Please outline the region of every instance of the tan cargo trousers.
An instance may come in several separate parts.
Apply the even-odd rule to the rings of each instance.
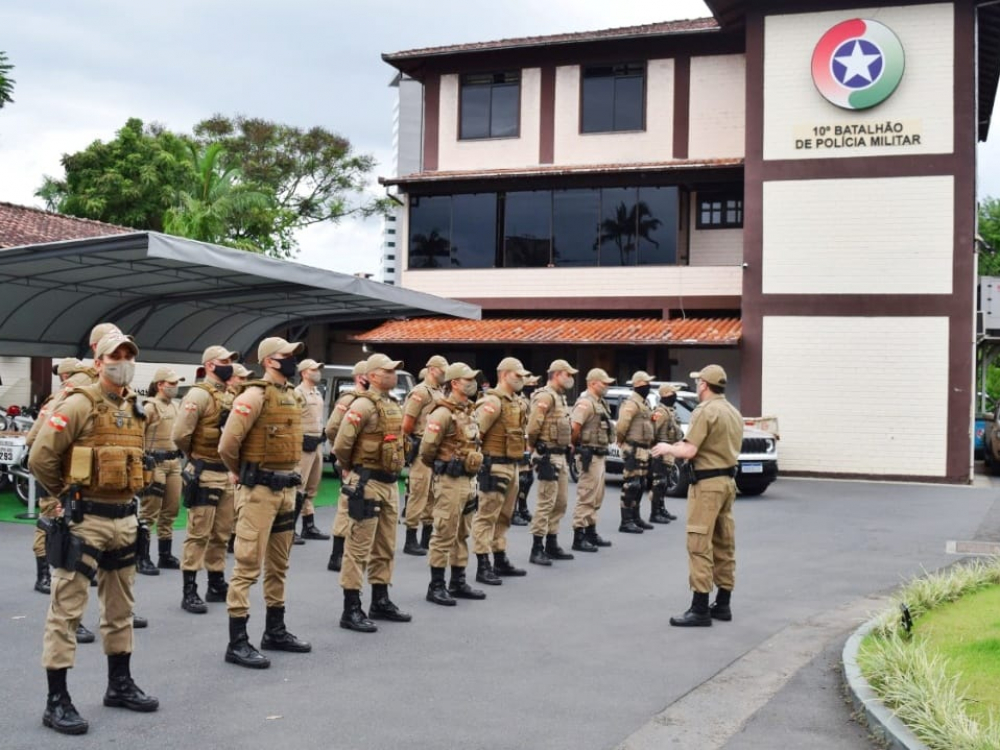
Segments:
[[[415,529],[422,525],[430,526],[433,522],[433,500],[431,496],[431,484],[433,476],[433,469],[417,458],[409,468],[409,494],[407,502],[405,524],[407,528]]]
[[[732,591],[735,583],[735,523],[732,512],[736,492],[735,483],[732,478],[723,476],[703,480],[689,487],[687,505],[687,548],[689,556],[689,583],[692,590],[699,593],[710,593],[714,585]]]
[[[323,471],[323,457],[321,449],[310,452],[303,451],[297,472],[301,475],[303,484],[301,488],[305,494],[305,500],[301,511],[301,515],[309,516],[315,513],[314,499],[317,494]]]
[[[227,607],[229,616],[236,619],[249,614],[249,590],[260,577],[262,566],[264,571],[263,592],[265,603],[268,608],[285,606],[285,583],[293,537],[296,487],[275,490],[263,485],[258,485],[252,488],[241,486],[236,490],[236,539],[234,545],[234,565],[227,596]]]
[[[348,497],[342,493],[338,501],[337,521],[343,516],[346,520],[344,553],[340,578],[340,586],[346,590],[361,590],[366,574],[370,584],[391,584],[395,558],[397,517],[399,512],[398,482],[386,483],[370,480],[365,484],[364,497],[379,504],[374,517],[362,520],[351,519],[348,512]],[[348,479],[348,487],[353,488],[358,481],[358,475],[352,472]]]
[[[182,486],[180,458],[156,463],[153,474],[153,485],[162,486],[161,495],[148,490],[142,500],[140,514],[141,519],[146,522],[151,531],[155,523],[157,537],[162,540],[173,539],[173,525],[179,513],[180,498]]]
[[[545,536],[551,534],[557,534],[559,525],[567,509],[568,499],[568,468],[565,455],[557,454],[549,456],[552,464],[558,472],[558,479],[553,481],[537,480],[538,492],[535,512],[530,527],[530,531],[533,536]]]
[[[225,570],[226,557],[228,542],[234,527],[234,491],[225,472],[203,471],[200,477],[200,486],[223,489],[222,497],[217,506],[206,505],[189,508],[187,519],[187,532],[183,547],[183,553],[181,567],[182,571],[197,571],[204,568],[211,572],[221,572]]]
[[[433,530],[429,545],[429,567],[445,568],[450,566],[466,567],[468,563],[468,538],[472,515],[462,513],[474,490],[472,477],[451,477],[445,474],[433,476],[431,487],[434,505],[433,516]]]
[[[605,493],[605,472],[606,460],[604,456],[594,455],[591,461],[588,471],[582,472],[582,465],[577,487],[577,498],[574,510],[572,525],[574,529],[586,528],[597,523],[598,512],[602,506]]]
[[[479,507],[472,521],[473,548],[476,555],[506,550],[506,535],[509,528],[518,493],[518,472],[516,464],[498,464],[491,467],[491,476],[506,479],[506,491],[479,492]]]

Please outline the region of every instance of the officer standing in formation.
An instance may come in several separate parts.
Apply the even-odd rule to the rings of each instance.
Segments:
[[[497,369],[497,387],[489,390],[475,406],[475,415],[483,445],[484,464],[479,474],[479,507],[473,520],[472,528],[477,565],[476,581],[490,585],[500,585],[503,577],[517,577],[526,575],[526,571],[516,568],[506,556],[507,536],[519,491],[519,467],[526,449],[525,434],[527,411],[520,395],[523,390],[525,379],[531,375],[517,358],[507,357],[500,362]],[[489,552],[494,554],[494,565],[490,564]]]
[[[369,389],[366,375],[367,361],[363,360],[356,363],[352,371],[354,382],[354,388],[346,392],[337,399],[331,411],[325,429],[326,438],[333,446],[345,415],[356,398]],[[333,543],[332,550],[327,569],[336,572],[341,571],[345,540],[350,520],[345,506],[338,502],[335,519],[332,527]],[[340,476],[345,476],[350,466],[339,465],[337,469]],[[336,461],[336,454],[331,451],[333,460]]]
[[[579,372],[564,360],[559,359],[552,362],[548,370],[548,385],[532,394],[530,415],[527,428],[527,445],[534,454],[532,459],[536,466],[539,487],[535,513],[530,528],[533,539],[529,562],[550,567],[552,560],[573,560],[575,555],[566,552],[559,546],[557,538],[559,524],[567,509],[568,497],[568,470],[567,457],[571,447],[571,422],[565,394],[573,388],[573,374]]]
[[[406,511],[406,540],[403,553],[421,556],[426,555],[431,535],[433,505],[430,499],[430,488],[432,476],[430,468],[415,458],[424,434],[427,417],[444,397],[442,388],[449,362],[443,357],[435,355],[427,361],[422,382],[415,386],[407,396],[403,408],[403,432],[408,437],[409,487]],[[418,524],[422,526],[420,542],[416,539]]]
[[[476,378],[481,372],[459,362],[450,364],[445,373],[448,394],[430,414],[419,450],[419,460],[433,470],[433,531],[430,542],[429,559],[431,578],[426,597],[429,602],[446,606],[455,606],[457,598],[480,600],[487,598],[485,593],[468,585],[465,572],[468,559],[468,537],[472,514],[476,506],[475,478],[483,462],[483,455],[479,450],[479,429],[473,414],[473,401],[478,391]],[[445,569],[450,566],[451,573],[447,589],[445,585]]]
[[[605,468],[608,446],[614,437],[609,406],[604,398],[609,385],[615,382],[603,369],[593,368],[586,376],[587,389],[578,399],[571,414],[572,441],[580,462],[580,473],[577,488],[577,500],[573,517],[574,539],[572,548],[579,551],[596,552],[601,547],[610,547],[611,543],[598,535],[596,528],[599,510],[602,506],[605,492]]]
[[[396,523],[399,512],[398,478],[404,464],[404,439],[402,431],[402,410],[389,393],[397,384],[397,371],[404,363],[391,360],[384,354],[373,354],[367,360],[365,370],[368,389],[355,395],[337,431],[333,449],[342,471],[342,488],[338,504],[338,516],[346,510],[347,522],[343,564],[340,581],[344,594],[344,608],[340,623],[342,628],[368,633],[377,631],[373,619],[408,623],[412,616],[399,610],[389,597],[388,588],[391,584],[395,557]],[[361,606],[361,592],[366,572],[372,587],[372,599],[368,617]]]
[[[132,340],[117,330],[102,337],[96,345],[94,365],[99,377],[97,384],[75,388],[56,404],[38,433],[29,456],[29,468],[51,497],[67,498],[65,527],[48,547],[59,546],[63,559],[54,561],[53,582],[43,641],[42,664],[47,673],[48,697],[42,724],[64,734],[84,734],[90,726],[75,709],[67,688],[67,670],[74,665],[77,627],[87,602],[90,578],[96,575],[100,602],[102,643],[108,659],[108,683],[103,705],[150,713],[158,708],[158,699],[146,695],[132,680],[130,666],[133,643],[133,612],[137,532],[139,525],[133,498],[145,485],[143,466],[144,415],[134,392],[129,389],[138,348]]]
[[[743,432],[741,413],[725,399],[727,375],[721,366],[710,365],[690,376],[695,379],[699,405],[693,413],[687,434],[681,443],[657,443],[653,451],[654,457],[667,456],[693,462],[694,478],[688,489],[687,520],[687,547],[689,558],[689,581],[693,596],[690,608],[681,615],[670,619],[670,625],[684,627],[712,625],[712,619],[730,621],[732,617],[730,602],[735,580],[735,524],[732,511],[736,494],[735,477]],[[716,601],[709,607],[708,601],[714,583],[717,590]]]
[[[655,528],[643,520],[640,513],[640,502],[647,486],[651,445],[653,440],[652,411],[647,401],[653,375],[638,370],[632,377],[633,391],[619,408],[619,416],[616,426],[616,439],[621,450],[624,466],[621,496],[621,515],[620,532],[637,534]]]
[[[654,426],[654,443],[674,443],[683,439],[684,435],[676,416],[675,407],[677,399],[677,388],[669,383],[659,386],[659,401],[651,416]],[[652,512],[649,520],[653,523],[668,523],[677,518],[666,509],[665,501],[668,479],[674,465],[674,459],[667,455],[653,458],[650,467],[652,488],[651,495]]]
[[[524,454],[518,465],[518,491],[514,513],[511,519],[511,525],[518,526],[528,526],[532,520],[532,515],[529,510],[527,500],[534,482],[534,475],[531,464],[531,454],[526,445]],[[522,411],[527,415],[530,411],[530,396],[538,385],[540,376],[532,375],[524,380],[524,389],[517,395]]]
[[[290,633],[285,626],[285,584],[295,524],[295,497],[302,480],[297,472],[302,452],[302,419],[304,403],[289,381],[297,372],[296,356],[305,346],[300,343],[290,343],[279,337],[263,339],[258,348],[258,360],[264,369],[263,379],[248,381],[235,401],[219,442],[219,454],[229,473],[228,480],[238,485],[235,562],[226,600],[229,617],[229,640],[224,661],[251,668],[265,669],[271,662],[250,644],[247,629],[249,614],[249,591],[264,570],[263,594],[266,606],[265,630],[261,642],[261,649],[303,653],[311,651],[311,645]]]
[[[301,512],[302,526],[301,539],[296,538],[296,543],[306,540],[329,540],[330,536],[322,532],[316,527],[314,519],[314,500],[317,494],[323,471],[323,457],[320,447],[325,439],[323,432],[323,416],[324,402],[323,395],[318,386],[322,377],[323,363],[319,363],[312,359],[305,359],[297,365],[302,380],[296,389],[304,402],[302,459],[298,470],[303,482],[297,502],[297,512]]]
[[[146,413],[145,444],[146,456],[155,463],[152,480],[142,500],[140,517],[150,529],[156,525],[158,541],[158,564],[154,565],[148,553],[137,561],[137,572],[144,575],[159,575],[159,569],[180,569],[180,561],[172,555],[173,524],[178,515],[182,481],[180,460],[181,454],[172,438],[173,428],[179,411],[172,400],[177,396],[179,382],[185,380],[171,369],[160,367],[155,374],[149,388],[149,397],[143,402]]]

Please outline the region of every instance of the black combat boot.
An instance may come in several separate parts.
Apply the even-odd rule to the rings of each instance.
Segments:
[[[327,570],[338,572],[341,570],[345,538],[340,536],[333,536],[332,552],[328,562]]]
[[[501,577],[521,577],[526,576],[527,572],[514,566],[506,555],[505,551],[498,551],[494,553],[494,572]]]
[[[731,596],[731,591],[726,589],[718,588],[715,601],[710,608],[710,614],[713,619],[727,622],[732,620],[732,614],[730,606]]]
[[[103,701],[105,707],[120,707],[139,712],[155,712],[159,706],[159,701],[154,697],[146,695],[135,683],[130,674],[130,653],[108,655],[108,686]]]
[[[706,627],[712,625],[712,618],[709,611],[708,597],[708,593],[702,593],[694,592],[691,607],[680,616],[670,618],[670,625],[680,627]]]
[[[208,580],[205,599],[206,602],[226,602],[228,590],[228,584],[224,577],[224,571],[207,571]]]
[[[425,556],[428,550],[422,546],[417,537],[417,528],[406,528],[405,544],[403,550],[404,554],[419,556]]]
[[[445,607],[454,607],[458,602],[452,599],[444,582],[444,568],[431,568],[431,581],[427,586],[427,595],[426,599],[432,604],[439,604]]]
[[[572,553],[567,553],[559,546],[556,534],[549,534],[546,538],[545,554],[552,560],[571,560],[575,557]]]
[[[172,555],[172,539],[158,539],[158,558],[157,567],[161,569],[180,569],[181,562]]]
[[[643,519],[641,513],[641,500],[636,501],[632,508],[632,515],[633,523],[643,530],[651,530],[655,528],[654,526]]]
[[[34,586],[34,590],[44,594],[50,594],[51,590],[51,578],[49,566],[45,556],[36,557],[36,580]]]
[[[596,530],[596,524],[592,524],[585,528],[585,535],[588,541],[595,547],[612,547],[612,542],[604,539],[600,536],[598,534]]]
[[[270,665],[269,659],[261,654],[249,641],[246,628],[249,617],[229,617],[229,642],[224,657],[226,662],[256,669],[267,669]]]
[[[636,525],[633,520],[633,510],[628,507],[621,507],[621,520],[619,528],[619,533],[638,534],[643,534],[643,529]]]
[[[276,650],[299,653],[307,653],[311,651],[311,644],[296,637],[287,630],[284,622],[285,607],[267,607],[266,614],[265,632],[262,637],[261,650]]]
[[[373,633],[377,631],[377,626],[368,618],[361,605],[360,591],[344,589],[344,608],[340,622],[340,627],[362,633]]]
[[[132,616],[134,629],[143,629],[148,627],[148,619],[138,615],[133,612]]]
[[[511,519],[511,526],[526,526],[531,522],[521,512],[520,508],[516,508],[513,513]]]
[[[533,544],[529,559],[530,563],[546,566],[551,566],[552,562],[549,558],[545,551],[544,544],[544,537],[537,535],[533,535]]]
[[[76,634],[77,643],[91,643],[95,641],[96,637],[94,633],[87,628],[81,623],[77,625]]]
[[[671,518],[666,512],[663,499],[661,498],[655,498],[651,500],[651,507],[650,522],[654,524],[670,524]]]
[[[574,537],[572,545],[573,550],[588,552],[597,552],[598,548],[594,545],[586,535],[586,528],[574,528]]]
[[[401,611],[390,599],[388,593],[388,585],[384,584],[372,584],[372,602],[369,611],[370,618],[374,620],[384,620],[396,622],[410,622],[412,618],[411,614]]]
[[[197,590],[196,575],[196,571],[183,571],[183,594],[181,607],[186,611],[196,614],[202,614],[207,613],[208,609],[205,603],[198,594]]]
[[[67,690],[66,683],[67,669],[47,670],[48,692],[47,702],[42,721],[43,725],[63,734],[76,735],[85,734],[89,728],[88,722],[81,717],[74,706]]]
[[[140,574],[150,576],[158,576],[160,572],[159,568],[155,565],[149,556],[143,556],[136,559],[136,571]]]
[[[433,528],[431,524],[427,524],[422,526],[421,530],[420,547],[428,551]]]
[[[315,524],[314,514],[302,515],[302,530],[301,537],[307,540],[330,540],[330,535],[323,533]]]
[[[477,566],[476,581],[488,585],[501,585],[503,581],[492,568],[488,552],[481,554],[477,554]]]
[[[482,600],[486,598],[486,593],[481,590],[475,589],[468,585],[466,581],[465,568],[457,566],[452,566],[450,579],[448,587],[448,594],[455,599],[459,599]]]

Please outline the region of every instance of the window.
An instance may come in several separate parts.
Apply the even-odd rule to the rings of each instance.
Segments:
[[[390,235],[394,235],[397,233],[396,232],[395,228],[387,228],[386,233]]]
[[[426,196],[424,197],[412,197],[410,201],[410,220],[409,265],[411,269],[449,267],[451,242],[451,196]]]
[[[600,191],[592,189],[553,190],[552,199],[553,226],[552,263],[556,266],[595,266],[598,261],[598,220],[600,212]]]
[[[698,194],[696,229],[705,229],[738,228],[743,226],[743,196],[736,193],[719,193],[709,194]]]
[[[451,263],[452,267],[468,268],[488,268],[496,266],[497,193],[482,193],[480,194],[459,194],[453,196],[452,204]]]
[[[638,251],[637,261],[639,265],[675,264],[677,257],[678,220],[679,197],[677,187],[643,187],[638,189],[638,202],[636,208]]]
[[[389,261],[394,261],[396,258],[397,257],[393,254],[391,254],[386,256],[386,260]]]
[[[644,130],[644,93],[645,65],[636,63],[586,66],[582,69],[581,91],[581,133],[591,133]]]
[[[387,273],[393,273],[395,272],[395,268],[393,267],[389,267],[385,269]]]
[[[390,248],[395,248],[396,244],[394,241],[388,241],[390,242],[386,242],[386,246]]]
[[[633,188],[609,188],[601,190],[601,208],[599,241],[600,253],[599,262],[600,266],[635,265],[637,242],[636,204],[637,190]]]
[[[525,191],[507,193],[505,197],[503,261],[503,266],[519,268],[548,266],[551,258],[551,205],[552,199],[550,191]]]
[[[460,140],[474,139],[515,137],[519,136],[520,72],[509,72],[465,75],[461,76],[460,105]]]

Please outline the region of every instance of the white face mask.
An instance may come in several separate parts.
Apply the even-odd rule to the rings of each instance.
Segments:
[[[120,387],[128,385],[133,380],[135,369],[135,363],[130,361],[119,361],[121,362],[107,363],[103,363],[103,371],[107,379],[115,385]]]
[[[463,390],[466,396],[471,398],[475,396],[478,390],[477,384],[475,381],[471,381],[464,384]]]
[[[562,385],[564,390],[567,391],[571,390],[573,387],[575,382],[573,376],[567,376],[563,381]]]
[[[314,384],[318,384],[321,380],[323,374],[318,371],[312,371],[307,373],[308,380]]]
[[[178,385],[174,384],[175,385],[166,385],[161,387],[161,393],[167,398],[171,399],[176,397],[178,392]]]
[[[514,391],[519,393],[523,390],[524,386],[524,378],[521,376],[517,376],[509,381],[508,381]]]

